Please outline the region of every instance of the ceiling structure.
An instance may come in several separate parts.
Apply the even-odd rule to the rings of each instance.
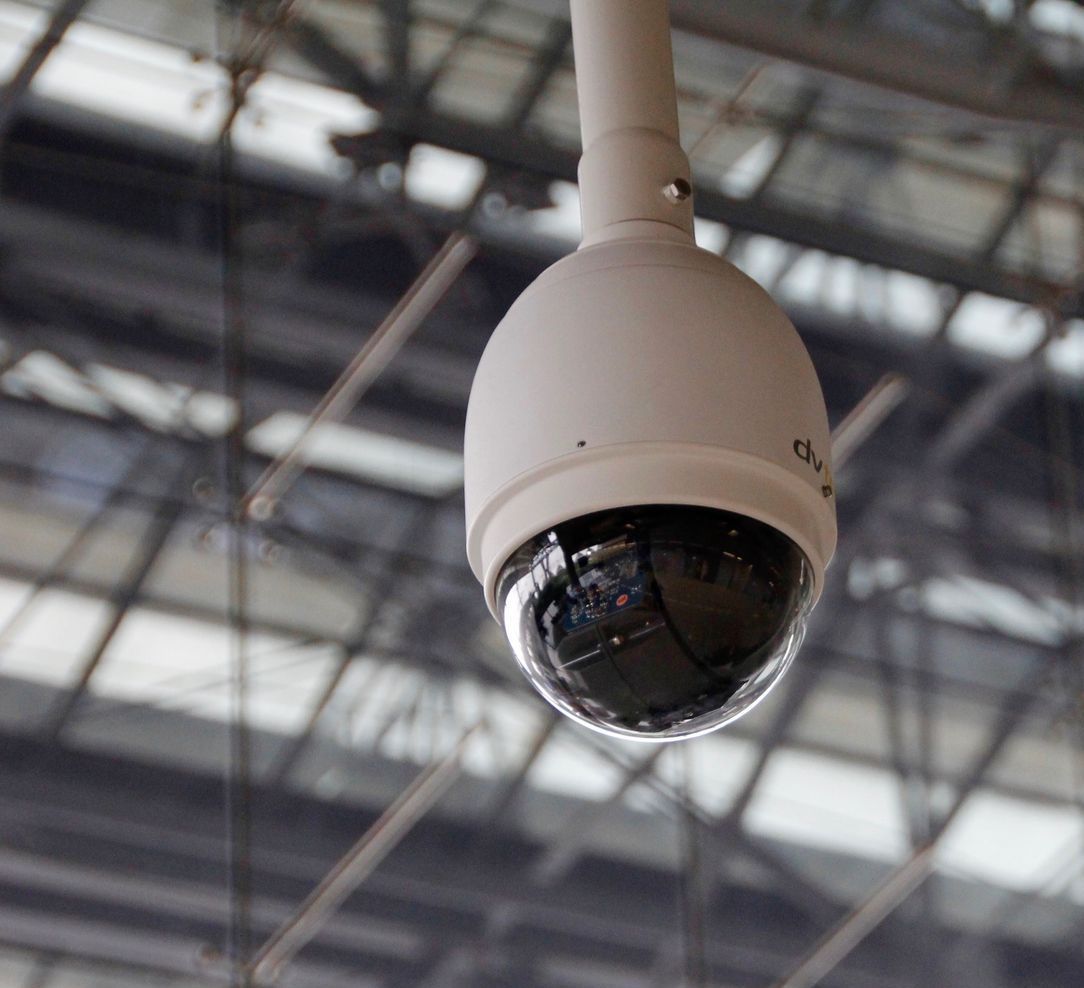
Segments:
[[[1084,552],[1082,548],[1084,7],[1068,0],[747,0],[672,0],[681,121],[697,184],[698,239],[761,281],[791,314],[819,371],[834,426],[887,374],[898,404],[837,471],[841,542],[796,665],[767,702],[721,734],[666,748],[608,741],[561,721],[522,682],[463,557],[460,438],[472,372],[490,332],[518,291],[576,243],[578,127],[567,8],[563,0],[405,0],[214,3],[210,0],[2,0],[0,13],[0,406],[0,987],[230,984],[229,950],[255,951],[427,765],[440,764],[471,729],[454,783],[279,974],[282,986],[637,988],[846,985],[1062,986],[1082,980],[1084,911]],[[231,500],[292,444],[312,409],[451,233],[477,239],[478,256],[342,423],[319,426],[303,472],[267,520],[234,525]]]

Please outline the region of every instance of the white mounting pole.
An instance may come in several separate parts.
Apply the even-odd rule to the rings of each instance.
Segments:
[[[579,171],[584,247],[615,239],[644,238],[693,241],[692,185],[688,159],[680,146],[668,0],[570,0],[583,147]]]

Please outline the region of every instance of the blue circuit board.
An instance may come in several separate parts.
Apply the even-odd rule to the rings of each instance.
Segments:
[[[614,567],[610,570],[597,570],[581,578],[581,586],[569,589],[570,604],[562,620],[562,626],[567,634],[595,623],[615,613],[637,605],[643,600],[646,588],[646,578],[642,572],[627,573],[621,572],[625,567]]]

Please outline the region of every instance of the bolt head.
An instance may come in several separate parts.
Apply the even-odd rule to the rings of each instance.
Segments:
[[[686,201],[692,194],[692,186],[685,178],[676,178],[663,190],[666,197],[671,203],[676,204]]]

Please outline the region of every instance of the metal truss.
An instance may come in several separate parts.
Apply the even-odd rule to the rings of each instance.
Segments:
[[[1000,892],[994,923],[976,931],[948,919],[945,903],[976,901],[975,887],[929,870],[939,841],[978,790],[1042,802],[1033,790],[994,779],[999,759],[1028,726],[1053,724],[1074,706],[1061,681],[1080,663],[1078,628],[1054,642],[1022,640],[995,626],[965,628],[913,605],[936,576],[995,577],[1028,601],[1074,600],[1065,576],[1080,546],[1035,543],[1036,519],[1051,522],[1048,472],[1079,478],[1079,435],[1051,452],[1048,424],[1033,408],[1056,391],[1043,364],[1052,333],[1019,362],[976,366],[946,343],[948,324],[966,292],[982,292],[1051,309],[1058,320],[1084,315],[1076,287],[1006,266],[1001,250],[1084,125],[1077,85],[1043,68],[1024,31],[999,31],[966,15],[976,46],[957,62],[894,25],[882,4],[714,4],[673,0],[675,25],[698,44],[786,61],[808,69],[801,98],[785,112],[760,119],[782,140],[774,163],[747,199],[701,187],[697,212],[742,236],[762,234],[950,285],[941,330],[922,347],[811,314],[799,324],[824,377],[835,420],[884,372],[903,371],[913,386],[904,404],[843,473],[843,542],[811,635],[786,689],[761,719],[734,732],[757,752],[729,807],[713,815],[663,777],[657,753],[636,760],[586,739],[581,747],[617,770],[613,791],[594,802],[546,794],[531,779],[563,731],[546,711],[511,770],[492,779],[465,776],[301,953],[289,974],[299,983],[418,987],[673,985],[683,858],[674,853],[627,857],[606,838],[640,828],[641,846],[676,845],[689,825],[700,853],[697,926],[704,931],[705,984],[779,985],[900,986],[916,982],[1039,988],[1077,981],[1082,963],[1076,943],[1025,944],[1012,921],[1047,908],[1039,896]],[[139,605],[210,621],[223,617],[147,584],[177,539],[213,514],[190,490],[216,449],[213,438],[158,434],[122,408],[97,425],[40,402],[5,396],[0,405],[28,438],[0,456],[1,502],[31,499],[57,485],[36,448],[59,428],[145,441],[174,472],[164,488],[75,476],[93,510],[52,563],[0,558],[0,575],[105,601],[111,614],[62,690],[6,680],[29,707],[44,711],[32,736],[7,736],[0,748],[0,940],[44,952],[91,957],[178,979],[215,980],[227,923],[220,781],[209,773],[84,750],[86,723],[115,717],[118,743],[134,743],[153,728],[198,747],[208,724],[161,706],[101,701],[94,681],[126,616]],[[371,275],[351,286],[319,276],[324,240],[354,229],[341,253],[360,259],[392,242],[405,246],[392,274],[406,285],[421,252],[449,230],[467,227],[484,245],[472,285],[406,348],[371,392],[362,411],[395,433],[450,447],[458,434],[471,371],[504,299],[561,249],[483,215],[484,192],[510,189],[535,208],[549,179],[575,180],[577,153],[531,123],[568,53],[569,29],[560,4],[515,0],[551,19],[502,121],[488,124],[439,113],[432,98],[459,52],[481,36],[499,3],[481,3],[453,29],[444,56],[422,71],[415,63],[418,5],[381,0],[384,76],[303,15],[282,23],[280,39],[330,80],[383,112],[381,133],[337,142],[360,170],[423,141],[484,159],[488,177],[467,211],[450,214],[412,204],[395,192],[348,193],[326,214],[322,195],[241,172],[238,191],[247,262],[250,419],[287,407],[308,411],[388,307],[387,291]],[[318,640],[335,650],[332,667],[296,734],[254,733],[260,780],[253,794],[253,932],[266,939],[409,780],[410,766],[384,753],[394,731],[419,730],[438,751],[437,722],[458,675],[498,692],[514,689],[478,643],[486,616],[462,558],[441,548],[458,540],[457,496],[434,501],[322,474],[310,477],[257,533],[328,568],[360,600],[352,627]],[[139,370],[155,381],[197,384],[216,355],[220,278],[206,239],[213,195],[201,166],[181,161],[174,169],[139,172],[142,208],[169,217],[150,235],[69,216],[27,196],[5,199],[0,217],[0,308],[12,346],[5,369],[33,350],[50,350],[77,370],[91,360]],[[834,216],[775,194],[778,175],[801,138],[823,136],[891,163],[896,150],[868,134],[825,134],[817,110],[839,78],[962,111],[961,127],[995,119],[1019,139],[1021,165],[994,222],[973,250],[961,252]],[[912,854],[897,869],[758,837],[745,823],[777,753],[792,748],[894,773]],[[92,126],[33,130],[33,77],[84,5],[65,3],[0,100],[4,174],[48,161],[48,187],[61,201],[84,181],[97,189],[132,181],[137,146],[110,140],[85,147]],[[803,738],[799,726],[813,699],[840,673],[871,685],[890,739],[886,758]],[[337,742],[335,721],[351,672],[367,657],[417,673],[420,687],[380,712],[367,749]],[[125,572],[76,575],[71,564],[118,508],[139,512],[145,526]],[[938,703],[967,699],[989,713],[981,746],[953,770],[938,766]],[[848,580],[858,565],[884,556],[906,563],[907,581],[857,598]],[[316,227],[281,287],[282,269],[261,255],[258,233],[289,237],[307,222]],[[325,763],[366,781],[356,803],[314,795]],[[979,683],[956,674],[958,654],[995,657],[1004,680]],[[664,811],[636,815],[629,798],[646,787]],[[288,621],[260,620],[259,630],[297,635]],[[938,527],[930,516],[953,510],[967,525]],[[832,881],[843,871],[856,876],[845,896]],[[953,790],[947,805],[934,806],[939,784]]]

